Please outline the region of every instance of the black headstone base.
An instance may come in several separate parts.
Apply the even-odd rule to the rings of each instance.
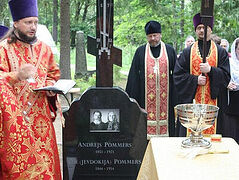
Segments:
[[[117,87],[110,88],[106,87],[94,87],[89,89],[78,99],[72,103],[68,111],[64,113],[66,121],[63,131],[63,155],[64,179],[85,180],[135,180],[136,178],[143,158],[147,143],[146,112],[139,107],[138,103],[134,100],[129,98],[127,94],[121,89]]]

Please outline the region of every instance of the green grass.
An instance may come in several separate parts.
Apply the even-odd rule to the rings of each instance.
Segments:
[[[133,57],[136,47],[135,47],[130,46],[121,48],[122,50],[122,67],[117,67],[119,66],[114,65],[114,86],[118,86],[124,89],[125,89],[126,84],[127,80],[127,75],[130,68]],[[75,79],[76,83],[76,87],[80,87],[81,88],[81,92],[85,91],[88,88],[92,86],[95,86],[95,79],[96,81],[95,73],[92,77],[77,79]],[[91,55],[86,52],[87,66],[87,68],[89,71],[97,69],[96,68],[96,60],[95,56]],[[71,48],[70,59],[71,67],[75,67],[76,51],[74,47],[72,50]],[[71,68],[71,77],[74,78],[75,70],[75,68]],[[59,57],[55,60],[59,63]]]

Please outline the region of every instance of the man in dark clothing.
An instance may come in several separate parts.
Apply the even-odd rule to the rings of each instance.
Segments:
[[[96,110],[93,114],[93,118],[91,123],[90,124],[90,130],[94,131],[95,130],[106,130],[107,128],[107,124],[103,122],[101,118],[102,118],[102,114],[101,112],[97,110],[97,112]]]
[[[138,48],[135,53],[130,70],[126,87],[126,91],[130,97],[136,99],[136,100],[142,108],[145,108],[148,114],[147,117],[147,128],[148,138],[155,135],[160,136],[174,136],[175,132],[175,128],[174,107],[176,105],[176,101],[177,97],[175,91],[173,80],[173,71],[176,59],[176,53],[174,49],[169,45],[164,43],[161,39],[161,26],[159,22],[153,21],[149,21],[145,26],[145,30],[147,38],[148,43]]]
[[[210,128],[204,131],[203,134],[208,135],[216,133],[222,133],[222,111],[225,107],[227,103],[227,93],[226,88],[230,79],[230,75],[229,60],[227,52],[222,48],[214,42],[210,40],[210,36],[212,32],[213,26],[213,16],[211,19],[210,24],[208,27],[207,32],[206,53],[207,57],[205,63],[202,62],[202,55],[204,32],[204,26],[201,19],[200,14],[196,14],[193,19],[195,30],[198,40],[191,46],[183,50],[183,51],[176,63],[174,71],[174,79],[175,85],[179,94],[179,103],[192,103],[194,98],[197,104],[207,104],[216,105],[220,108],[217,120],[216,120],[214,125]],[[179,122],[179,136],[186,136],[186,130]]]

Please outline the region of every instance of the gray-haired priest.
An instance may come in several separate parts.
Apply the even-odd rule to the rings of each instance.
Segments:
[[[169,45],[164,43],[161,39],[162,38],[161,25],[158,21],[149,21],[145,26],[145,31],[147,40],[146,44],[139,47],[136,51],[133,59],[128,78],[126,89],[126,91],[130,97],[135,99],[143,109],[144,107],[147,112],[147,130],[148,138],[155,136],[174,136],[175,134],[174,106],[176,105],[177,96],[176,93],[173,80],[173,72],[175,63],[177,58],[175,50]]]

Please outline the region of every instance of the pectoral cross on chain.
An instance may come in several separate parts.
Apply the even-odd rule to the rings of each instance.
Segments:
[[[154,72],[156,75],[158,72],[158,68],[156,62],[154,68],[153,66]]]

